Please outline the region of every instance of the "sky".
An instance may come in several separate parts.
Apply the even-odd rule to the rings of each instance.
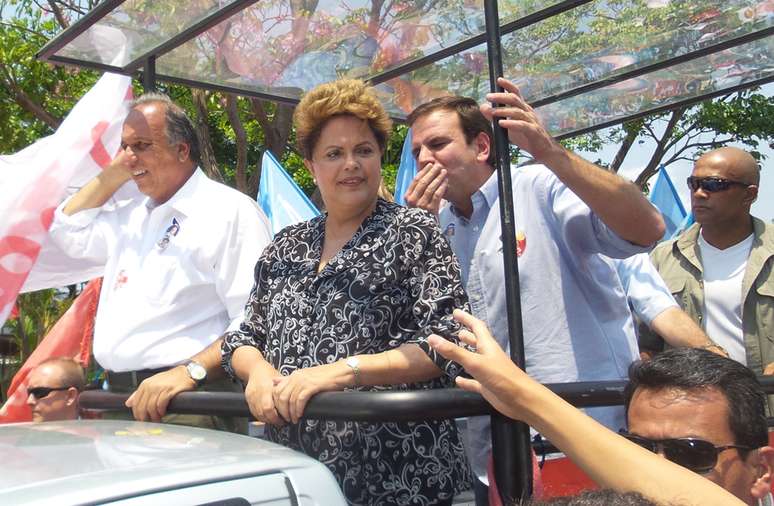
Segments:
[[[753,205],[751,211],[753,215],[768,222],[774,221],[774,152],[763,142],[759,148],[766,158],[760,162],[761,168],[761,178],[758,199]],[[655,142],[646,142],[642,144],[635,144],[622,165],[619,174],[633,181],[646,165],[655,147]],[[686,211],[690,209],[690,195],[685,181],[692,171],[693,166],[691,162],[681,160],[667,167],[667,171],[681,198]],[[580,153],[586,158],[590,160],[600,159],[604,161],[609,161],[613,159],[618,149],[618,144],[608,144],[598,153]],[[774,84],[770,84],[763,87],[761,92],[768,96],[774,95]],[[655,175],[650,181],[651,185],[655,180]],[[743,145],[737,146],[744,149]]]

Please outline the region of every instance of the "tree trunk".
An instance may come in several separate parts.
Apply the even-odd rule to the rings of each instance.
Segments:
[[[665,154],[668,146],[674,134],[675,129],[678,123],[683,116],[687,108],[683,107],[672,111],[670,118],[663,134],[660,139],[658,139],[656,148],[648,164],[638,176],[635,182],[643,191],[646,188],[647,182],[658,170]]]
[[[193,102],[196,109],[196,120],[194,125],[200,146],[201,167],[207,176],[212,179],[219,182],[223,182],[223,177],[218,167],[217,162],[212,145],[209,125],[207,120],[209,112],[207,105],[207,92],[201,89],[193,88],[192,91]]]
[[[288,104],[276,103],[275,110],[272,118],[270,118],[267,112],[268,102],[253,98],[250,101],[252,111],[264,134],[264,141],[267,148],[278,160],[281,159],[285,151],[291,131],[294,107]],[[260,183],[261,171],[260,165],[247,182],[249,187],[256,194]]]
[[[609,170],[617,174],[623,162],[638,136],[641,129],[641,122],[638,121],[637,125],[625,125],[624,128],[626,132],[626,136],[623,141],[610,165]]]
[[[246,170],[247,168],[247,135],[238,112],[238,97],[233,94],[229,93],[225,95],[226,99],[226,111],[231,125],[234,131],[235,135],[237,154],[237,159],[235,171],[235,177],[237,189],[246,194],[251,195],[251,189],[248,185]]]

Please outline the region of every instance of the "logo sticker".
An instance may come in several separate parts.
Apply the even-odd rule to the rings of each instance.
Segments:
[[[525,231],[519,230],[516,235],[516,249],[517,257],[521,257],[525,250],[527,245]]]
[[[180,225],[176,218],[172,218],[172,223],[166,230],[162,238],[158,241],[157,246],[162,251],[166,249],[169,244],[171,238],[177,235],[180,229]]]

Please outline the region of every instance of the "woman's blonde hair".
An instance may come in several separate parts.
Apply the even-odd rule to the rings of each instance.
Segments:
[[[306,159],[311,159],[314,148],[318,140],[322,129],[330,118],[342,115],[351,115],[367,122],[374,135],[381,150],[383,153],[391,130],[392,122],[371,87],[366,85],[363,81],[350,79],[343,79],[317,86],[308,92],[303,98],[294,112],[294,122],[296,129],[297,143],[302,155]]]

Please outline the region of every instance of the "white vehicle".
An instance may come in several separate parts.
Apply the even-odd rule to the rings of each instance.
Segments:
[[[300,453],[259,439],[222,432],[175,425],[106,420],[80,420],[82,421],[13,424],[0,426],[0,505],[81,505],[90,504],[135,505],[309,505],[337,506],[347,504],[334,477],[324,465]]]

